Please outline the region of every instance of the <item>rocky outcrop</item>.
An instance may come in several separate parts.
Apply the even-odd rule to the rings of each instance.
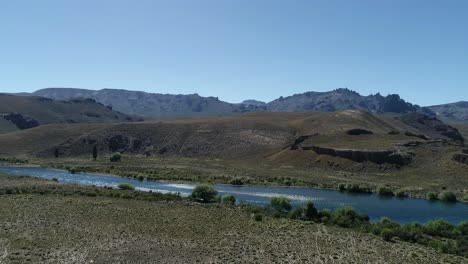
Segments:
[[[320,135],[317,132],[316,134],[308,135],[304,135],[300,136],[294,140],[296,141],[291,145],[290,144],[290,149],[292,150],[296,150],[298,149],[300,144],[301,144],[308,139],[312,137]]]
[[[406,130],[404,134],[407,136],[420,138],[424,140],[428,140],[430,139],[426,136],[421,134],[415,134],[411,132],[407,131]]]
[[[378,164],[382,164],[386,163],[390,164],[403,165],[401,166],[411,163],[412,159],[411,155],[406,153],[390,150],[377,151],[371,150],[363,150],[341,149],[335,149],[316,146],[311,146],[307,147],[302,147],[303,150],[312,150],[318,154],[322,155],[326,155],[348,159],[353,161],[362,163],[367,161]]]
[[[403,115],[395,118],[406,124],[420,131],[424,131],[425,137],[433,139],[448,139],[459,143],[463,143],[464,139],[460,132],[455,128],[442,122],[442,121],[434,117],[433,117],[418,113],[411,113],[409,114]]]
[[[452,160],[457,162],[460,163],[468,165],[468,154],[461,153],[459,154],[454,154],[452,158]]]
[[[22,129],[27,129],[39,126],[39,122],[33,118],[28,116],[17,113],[9,112],[5,113],[0,113],[0,116],[16,125],[19,129],[24,130]]]

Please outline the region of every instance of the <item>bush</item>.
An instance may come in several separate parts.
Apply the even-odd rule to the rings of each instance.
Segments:
[[[222,195],[221,202],[222,204],[226,204],[233,205],[236,203],[236,198],[232,195],[224,195],[223,197]]]
[[[346,184],[342,183],[341,182],[338,186],[338,190],[341,192],[347,191],[346,190]]]
[[[434,236],[446,237],[449,238],[453,235],[453,231],[455,230],[455,226],[444,220],[440,219],[438,220],[430,221],[425,225],[424,230],[426,234]]]
[[[55,177],[50,180],[57,182],[58,182],[58,178],[55,178]]]
[[[231,186],[232,185],[234,185],[239,186],[244,184],[242,180],[243,179],[237,178],[233,179],[230,181]]]
[[[427,194],[427,198],[430,200],[437,200],[438,197],[437,193],[433,192],[428,192]]]
[[[463,198],[464,201],[467,202],[468,202],[468,194],[465,194]]]
[[[290,201],[291,200],[286,197],[285,197],[279,196],[281,197],[272,197],[270,200],[270,206],[278,212],[283,213],[288,213],[292,208]]]
[[[394,195],[392,190],[390,188],[386,187],[382,187],[384,186],[377,188],[377,193],[382,196],[392,196]]]
[[[192,198],[208,203],[208,202],[212,202],[216,196],[218,192],[217,191],[212,185],[206,184],[201,184],[197,186],[196,187],[192,192]]]
[[[371,191],[369,187],[364,185],[360,185],[356,183],[347,183],[345,189],[346,187],[346,191],[353,193],[370,193]]]
[[[393,238],[394,234],[392,230],[387,228],[386,228],[381,231],[380,235],[385,241],[389,241]]]
[[[123,156],[119,153],[115,153],[110,156],[110,161],[113,162],[120,162],[122,157]]]
[[[293,210],[289,213],[289,217],[290,219],[301,220],[305,220],[305,209],[303,207],[299,207]]]
[[[369,219],[367,215],[360,214],[353,209],[349,207],[345,207],[347,208],[340,208],[335,211],[336,212],[331,215],[331,223],[335,224],[341,227],[347,227],[347,228],[359,226],[362,224],[366,223],[370,220]]]
[[[128,183],[122,183],[118,185],[118,188],[122,190],[134,190],[135,188],[134,186]]]
[[[407,193],[403,190],[399,189],[401,190],[397,190],[395,193],[395,196],[400,198],[407,197]]]
[[[305,219],[310,221],[316,219],[318,215],[318,212],[313,203],[314,202],[308,201],[306,205],[305,211],[304,213]]]
[[[256,221],[262,221],[263,219],[263,215],[260,213],[254,213],[253,215],[253,219]]]
[[[443,192],[439,194],[439,199],[446,202],[456,202],[457,200],[455,194],[451,192],[447,191]]]

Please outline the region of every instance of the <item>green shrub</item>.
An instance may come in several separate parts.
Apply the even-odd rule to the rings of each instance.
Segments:
[[[128,183],[122,183],[117,186],[117,187],[122,190],[134,190],[135,188],[134,186]]]
[[[58,179],[54,177],[55,178],[50,179],[53,181],[58,182]]]
[[[347,191],[346,190],[346,184],[342,183],[341,182],[338,186],[338,190],[341,192]]]
[[[424,232],[429,235],[436,236],[445,237],[449,238],[452,236],[455,229],[455,226],[444,220],[440,219],[436,220],[430,221],[424,226]]]
[[[439,194],[439,199],[446,202],[455,202],[457,201],[456,197],[454,193],[447,191],[445,191]]]
[[[115,153],[111,155],[109,159],[110,159],[111,162],[120,162],[122,158],[122,155],[119,153]]]
[[[395,196],[401,198],[406,197],[408,196],[406,192],[405,191],[400,189],[401,190],[397,190],[395,193]]]
[[[346,187],[346,191],[353,193],[370,193],[371,191],[369,187],[365,185],[361,185],[356,183],[347,183],[345,189]]]
[[[468,202],[468,194],[465,194],[463,198],[464,201],[467,202]]]
[[[310,221],[316,219],[318,216],[318,212],[314,205],[312,201],[308,201],[306,205],[305,211],[304,213],[305,219]]]
[[[231,186],[232,185],[234,185],[239,186],[244,184],[242,180],[243,179],[237,178],[233,179],[230,181]]]
[[[196,187],[192,192],[192,198],[208,203],[213,201],[218,192],[217,191],[212,185],[206,184],[201,184],[197,186]]]
[[[390,241],[394,236],[394,234],[392,230],[387,228],[386,228],[381,231],[380,236],[386,241]]]
[[[223,197],[222,195],[221,202],[222,204],[226,204],[233,205],[236,203],[236,198],[232,195],[224,195]]]
[[[392,190],[390,188],[382,186],[377,189],[377,193],[382,196],[392,196],[394,195]]]
[[[437,193],[433,192],[428,192],[427,194],[427,198],[430,200],[437,200],[438,197]]]
[[[332,212],[328,209],[323,209],[318,212],[318,217],[320,221],[320,222],[327,223],[330,221],[332,214]]]
[[[289,217],[290,219],[301,220],[306,220],[305,217],[305,209],[303,207],[300,207],[296,208],[289,213]]]
[[[292,208],[290,199],[289,199],[286,197],[281,196],[279,197],[272,197],[270,200],[270,206],[278,212],[283,213],[288,213]]]
[[[262,221],[263,219],[263,215],[260,213],[254,213],[253,215],[253,219],[256,221]]]
[[[331,216],[331,220],[330,218],[331,223],[332,223],[341,227],[347,227],[347,228],[359,226],[363,224],[368,222],[369,220],[368,216],[361,214],[360,214],[354,210],[355,209],[348,207],[344,207],[346,208],[340,208],[335,211]]]

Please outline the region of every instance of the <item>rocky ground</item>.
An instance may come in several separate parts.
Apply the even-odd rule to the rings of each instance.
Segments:
[[[102,197],[93,197],[85,195],[90,188],[71,186],[63,188],[69,191],[74,189],[74,194],[61,192],[38,194],[17,193],[0,195],[0,263],[468,263],[465,258],[442,254],[428,248],[402,242],[386,242],[372,235],[317,224],[267,218],[260,222],[254,221],[250,215],[238,207],[214,205],[204,205],[184,200],[166,201],[162,199],[155,201]],[[25,188],[42,189],[59,188],[59,183],[28,178],[0,176],[1,189],[20,190]]]

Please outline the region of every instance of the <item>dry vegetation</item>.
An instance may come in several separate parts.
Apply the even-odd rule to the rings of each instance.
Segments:
[[[305,222],[267,218],[260,222],[255,221],[239,207],[199,204],[183,200],[166,201],[162,199],[151,201],[103,197],[91,197],[83,195],[89,188],[70,186],[64,188],[77,193],[64,196],[64,193],[0,195],[0,263],[100,263],[258,263],[468,263],[464,258],[442,254],[428,248],[402,242],[386,242],[377,237],[349,230]],[[36,179],[0,176],[1,185],[11,188],[33,186],[37,189],[55,187],[60,189],[60,184]],[[108,191],[126,193],[127,191]]]

